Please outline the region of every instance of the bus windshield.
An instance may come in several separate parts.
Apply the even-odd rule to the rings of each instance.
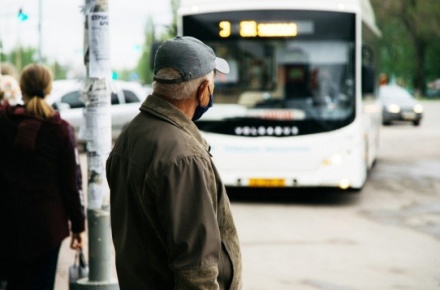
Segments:
[[[192,15],[183,17],[183,34],[198,38],[214,49],[216,55],[227,60],[231,70],[228,75],[217,74],[215,82],[214,105],[215,111],[197,123],[202,130],[228,134],[255,136],[268,135],[268,125],[283,128],[280,136],[300,135],[328,131],[343,127],[354,120],[355,108],[355,51],[354,14],[331,12],[276,10],[278,11],[241,11]]]

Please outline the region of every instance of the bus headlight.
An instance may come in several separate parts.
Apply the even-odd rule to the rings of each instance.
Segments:
[[[338,184],[339,188],[344,189],[346,189],[350,187],[350,181],[348,179],[344,178],[340,180]]]
[[[342,163],[343,158],[342,154],[336,153],[337,154],[333,154],[328,158],[324,160],[324,164],[327,165],[337,165]]]
[[[351,153],[348,151],[344,152],[336,153],[330,155],[329,157],[323,160],[323,162],[324,166],[337,165],[342,164],[347,155],[348,155]]]
[[[389,104],[387,107],[387,111],[391,113],[399,113],[400,111],[400,107],[398,105],[394,104]]]

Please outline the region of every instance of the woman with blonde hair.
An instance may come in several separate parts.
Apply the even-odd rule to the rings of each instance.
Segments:
[[[0,274],[5,276],[7,283],[6,290],[23,289],[53,290],[58,257],[61,242],[72,232],[71,249],[82,248],[82,233],[85,227],[85,218],[81,187],[81,172],[79,166],[74,130],[45,100],[52,88],[52,73],[45,67],[38,64],[31,64],[22,71],[20,82],[24,105],[11,106],[7,104],[0,107],[0,180]]]

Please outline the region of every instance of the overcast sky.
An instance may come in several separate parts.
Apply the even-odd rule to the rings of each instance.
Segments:
[[[42,55],[50,60],[56,60],[63,64],[74,66],[83,66],[82,60],[84,15],[80,12],[80,8],[86,1],[69,0],[0,0],[0,39],[3,44],[3,51],[8,52],[20,43],[23,47],[30,46],[37,48],[39,35],[38,30],[38,3],[42,2]],[[134,68],[140,55],[139,46],[145,42],[144,33],[147,19],[150,14],[153,18],[155,23],[165,25],[171,23],[170,0],[109,0],[110,40],[111,61],[113,69]],[[17,19],[17,14],[20,6],[29,17],[27,21],[21,23]]]

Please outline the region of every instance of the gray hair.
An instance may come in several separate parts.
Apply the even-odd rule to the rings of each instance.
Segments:
[[[213,81],[214,77],[213,70],[206,75],[189,81],[173,84],[169,84],[159,83],[155,81],[152,84],[153,90],[153,94],[165,96],[171,99],[180,100],[188,99],[192,97],[199,87],[201,83],[205,80],[209,80]],[[181,77],[181,73],[172,68],[164,68],[159,70],[156,74],[157,77],[163,79],[176,79]]]

